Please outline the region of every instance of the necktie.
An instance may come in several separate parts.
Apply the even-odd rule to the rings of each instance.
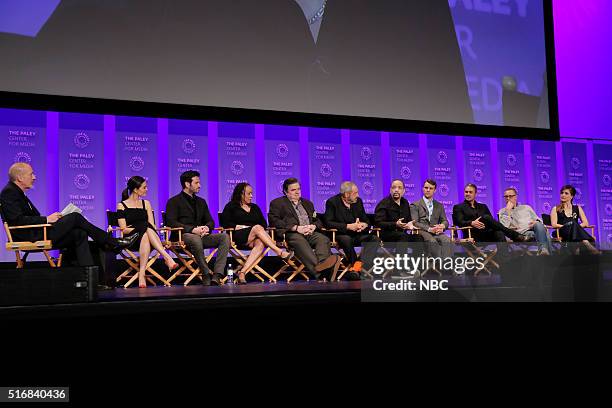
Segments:
[[[431,223],[431,218],[433,211],[433,201],[429,200],[427,205],[428,207],[429,216],[429,220]]]

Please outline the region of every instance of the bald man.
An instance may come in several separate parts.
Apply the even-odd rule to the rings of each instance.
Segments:
[[[131,245],[137,237],[132,238],[118,239],[110,236],[104,231],[89,223],[81,214],[73,213],[63,216],[59,211],[43,217],[26,195],[25,192],[33,187],[36,177],[32,168],[29,164],[20,162],[12,165],[9,170],[9,181],[0,194],[1,218],[11,226],[41,224],[48,223],[52,225],[48,230],[47,236],[53,243],[53,249],[74,249],[77,262],[79,266],[89,266],[94,264],[88,243],[88,236],[101,247],[107,250],[118,251]],[[43,239],[43,228],[31,228],[33,229],[14,230],[11,234],[16,241],[37,241]]]

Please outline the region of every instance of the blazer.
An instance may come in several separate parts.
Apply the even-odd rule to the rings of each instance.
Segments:
[[[363,205],[362,199],[358,197],[357,202],[351,205],[348,209],[342,201],[341,194],[337,194],[326,201],[326,208],[324,218],[325,223],[328,228],[337,229],[339,234],[362,234],[367,232],[356,233],[356,232],[347,230],[347,224],[354,223],[358,217],[361,223],[362,221],[369,225],[369,221]]]
[[[207,204],[203,198],[196,196],[196,211],[194,211],[183,191],[175,196],[171,197],[166,204],[166,226],[171,227],[183,227],[185,232],[190,233],[196,226],[206,226],[212,231],[215,225]]]
[[[3,189],[0,194],[0,204],[2,219],[11,226],[38,224],[43,224],[47,223],[46,216],[42,216],[34,205],[20,188],[12,182],[9,182]],[[43,230],[40,228],[25,230],[15,230],[10,233],[15,241],[35,241],[43,239]]]
[[[299,220],[298,215],[291,201],[285,196],[274,199],[270,203],[268,218],[270,226],[276,228],[280,238],[282,236],[287,232],[291,230],[294,226],[299,226]],[[300,200],[309,217],[310,224],[316,225],[317,229],[321,229],[323,225],[321,221],[317,216],[313,203],[307,199],[301,198]]]
[[[439,201],[433,200],[433,209],[431,217],[429,219],[429,212],[427,206],[422,198],[411,205],[412,218],[414,221],[414,225],[418,228],[426,231],[435,224],[443,224],[445,229],[448,228],[449,224],[447,218],[444,207]]]

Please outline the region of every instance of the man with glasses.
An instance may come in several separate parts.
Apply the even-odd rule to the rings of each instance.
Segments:
[[[521,204],[517,204],[518,198],[516,188],[509,187],[504,192],[504,198],[507,205],[498,212],[500,222],[506,227],[516,231],[529,239],[535,239],[538,243],[539,249],[538,254],[549,255],[551,251],[551,243],[546,228],[533,210],[529,205]]]

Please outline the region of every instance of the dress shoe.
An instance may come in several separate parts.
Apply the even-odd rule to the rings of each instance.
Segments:
[[[348,281],[356,281],[360,280],[360,274],[356,272],[352,271],[350,271],[346,273],[345,276]]]
[[[216,286],[220,286],[221,284],[221,280],[219,274],[213,273],[211,279],[210,278],[211,284],[211,285]]]
[[[525,242],[529,241],[529,238],[526,236],[522,234],[518,234],[514,240],[513,238],[513,241],[518,242]]]
[[[109,249],[114,252],[119,252],[124,249],[129,247],[137,241],[139,237],[139,232],[124,238],[118,238],[112,239],[109,245]]]
[[[294,251],[291,251],[286,254],[288,255],[282,256],[281,254],[281,259],[283,260],[287,260],[291,259],[294,255]]]
[[[341,258],[337,255],[332,255],[327,258],[319,263],[315,266],[315,271],[320,272],[324,270],[328,269],[336,265],[336,264]]]
[[[202,276],[202,285],[205,286],[210,286],[211,284],[211,279],[210,274],[206,273],[203,273]]]

